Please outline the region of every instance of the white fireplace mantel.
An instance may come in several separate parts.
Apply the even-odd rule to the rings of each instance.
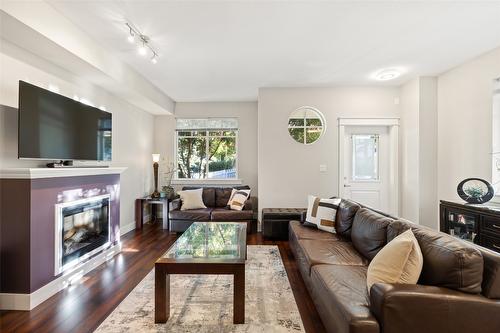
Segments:
[[[66,177],[87,176],[100,175],[121,174],[128,168],[124,167],[99,167],[93,168],[85,167],[81,168],[75,167],[68,167],[66,168],[13,168],[0,170],[0,179],[30,179],[51,178]]]

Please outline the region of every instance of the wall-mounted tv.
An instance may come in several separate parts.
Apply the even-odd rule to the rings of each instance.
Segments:
[[[25,159],[64,160],[99,161],[111,161],[111,152],[112,114],[36,86],[23,81],[19,81],[18,143],[18,157]]]

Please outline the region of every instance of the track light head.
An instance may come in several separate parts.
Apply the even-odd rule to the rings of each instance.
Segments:
[[[145,44],[143,44],[138,47],[138,51],[139,55],[144,56],[146,55],[147,51]]]

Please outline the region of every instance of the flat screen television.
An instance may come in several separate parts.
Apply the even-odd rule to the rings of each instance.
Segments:
[[[100,161],[111,161],[111,154],[112,114],[28,83],[23,81],[19,81],[18,143],[18,157],[24,159],[65,160]]]

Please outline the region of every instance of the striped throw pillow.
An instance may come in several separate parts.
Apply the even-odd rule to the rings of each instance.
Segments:
[[[306,222],[316,225],[318,229],[333,233],[335,233],[335,221],[338,207],[341,201],[341,198],[328,199],[324,199],[309,195],[308,200],[308,207],[307,211]]]
[[[239,190],[233,189],[230,198],[228,202],[228,206],[229,206],[231,210],[236,210],[240,211],[243,210],[246,201],[249,197],[250,195],[250,190]]]

